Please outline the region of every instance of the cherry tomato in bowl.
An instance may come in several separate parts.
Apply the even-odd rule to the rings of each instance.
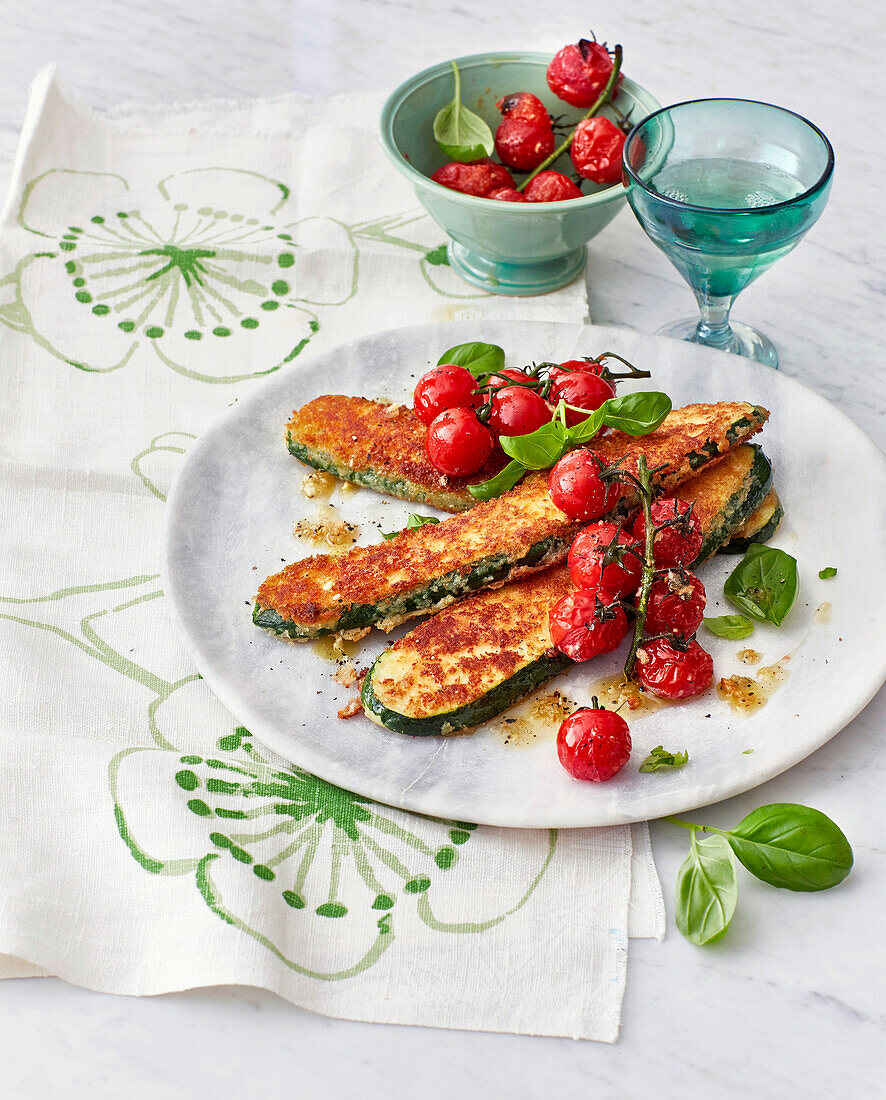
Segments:
[[[654,527],[666,523],[669,525],[656,533],[653,544],[653,553],[656,566],[662,568],[692,563],[697,557],[701,549],[703,537],[700,521],[691,508],[691,504],[675,497],[654,501],[651,506],[651,516]],[[645,519],[642,510],[635,519],[632,529],[634,536],[643,544],[645,539]]]
[[[578,43],[566,45],[555,54],[547,69],[547,83],[552,92],[566,102],[574,106],[587,109],[593,105],[608,82],[613,66],[612,58],[603,44],[581,38]],[[617,90],[622,78],[621,72],[616,83]]]
[[[621,182],[622,166],[622,152],[625,142],[625,134],[608,119],[602,115],[579,122],[570,151],[572,162],[580,176],[600,185],[611,185]]]
[[[606,468],[601,459],[592,451],[586,448],[578,448],[565,455],[552,468],[549,480],[549,490],[554,504],[571,519],[589,521],[597,519],[613,508],[618,499],[620,490],[618,484],[607,484],[602,475]]]
[[[618,648],[627,631],[627,620],[624,610],[613,595],[604,591],[579,590],[568,594],[555,604],[549,611],[549,629],[554,646],[573,660],[578,662],[588,660],[601,654],[610,652]]]
[[[439,414],[428,427],[425,442],[426,452],[431,463],[439,471],[450,476],[468,476],[479,471],[490,457],[495,446],[495,437],[487,427],[479,422],[474,411],[463,407],[449,409]]]
[[[643,644],[637,651],[636,675],[643,688],[656,696],[667,699],[681,699],[696,695],[707,689],[713,679],[713,659],[695,640],[688,642],[685,649],[674,645],[667,639],[657,639]]]
[[[615,712],[599,708],[583,708],[570,715],[560,726],[557,737],[558,758],[565,769],[576,778],[596,782],[606,781],[614,776],[629,759],[632,747],[629,728],[625,720]]]
[[[416,414],[423,423],[428,425],[442,412],[450,408],[461,407],[471,408],[475,402],[474,392],[478,387],[477,381],[467,368],[449,363],[435,367],[425,373],[419,380],[414,390],[413,403]]]
[[[632,596],[639,585],[642,571],[641,546],[630,534],[614,523],[600,522],[584,528],[573,541],[569,551],[567,561],[572,581],[577,588],[593,591],[601,589],[622,597]]]

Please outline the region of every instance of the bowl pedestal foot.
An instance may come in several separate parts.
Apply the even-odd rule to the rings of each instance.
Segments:
[[[447,249],[450,265],[463,279],[475,286],[493,293],[511,296],[530,296],[552,292],[570,283],[581,274],[585,267],[587,258],[587,248],[581,247],[553,259],[537,262],[507,263],[489,259],[450,239]]]

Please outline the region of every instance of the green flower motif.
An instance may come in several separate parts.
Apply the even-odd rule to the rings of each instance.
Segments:
[[[196,381],[230,383],[270,373],[302,352],[320,326],[314,306],[343,305],[355,292],[358,254],[350,229],[331,218],[286,219],[289,188],[262,175],[238,169],[214,168],[194,170],[161,180],[147,193],[135,194],[128,181],[118,175],[59,169],[49,171],[26,184],[17,213],[18,225],[41,242],[0,283],[0,322],[29,336],[52,355],[85,371],[106,372],[122,368],[140,347],[177,372]],[[242,355],[263,364],[247,374],[227,374],[225,364],[242,361],[235,345],[245,342]]]

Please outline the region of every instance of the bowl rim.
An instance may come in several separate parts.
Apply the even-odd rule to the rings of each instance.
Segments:
[[[536,62],[547,66],[554,55],[541,51],[503,51],[498,53],[484,52],[447,59],[425,68],[402,82],[389,94],[382,107],[379,119],[380,141],[387,156],[397,170],[414,184],[424,188],[442,188],[458,204],[470,209],[490,209],[490,200],[484,197],[467,195],[436,183],[411,165],[399,150],[393,139],[393,122],[397,109],[408,94],[431,78],[451,70],[453,60],[460,69],[512,62]],[[604,205],[626,195],[625,185],[621,182],[580,198],[544,203],[499,203],[510,213],[520,216],[547,211],[553,213]],[[626,91],[645,107],[644,97],[652,106],[638,123],[662,109],[661,105],[647,89],[628,77],[624,77],[620,91]]]
[[[739,215],[758,215],[778,210],[811,198],[825,187],[832,178],[835,165],[835,154],[831,142],[820,128],[799,112],[770,102],[739,97],[703,97],[660,107],[636,123],[626,137],[622,153],[623,176],[658,202],[682,209],[720,214]],[[628,150],[634,140],[639,138],[640,129],[653,118],[678,108],[711,103],[739,103],[760,106],[795,117],[808,126],[822,140],[827,156],[826,164],[817,181],[799,195],[760,207],[724,207],[700,206],[664,195],[637,174],[628,161]]]

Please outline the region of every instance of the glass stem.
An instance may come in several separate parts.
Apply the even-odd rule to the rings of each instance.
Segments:
[[[701,315],[701,318],[696,329],[696,338],[697,342],[724,350],[730,350],[734,336],[728,320],[734,300],[733,296],[717,297],[700,293],[696,295]]]

